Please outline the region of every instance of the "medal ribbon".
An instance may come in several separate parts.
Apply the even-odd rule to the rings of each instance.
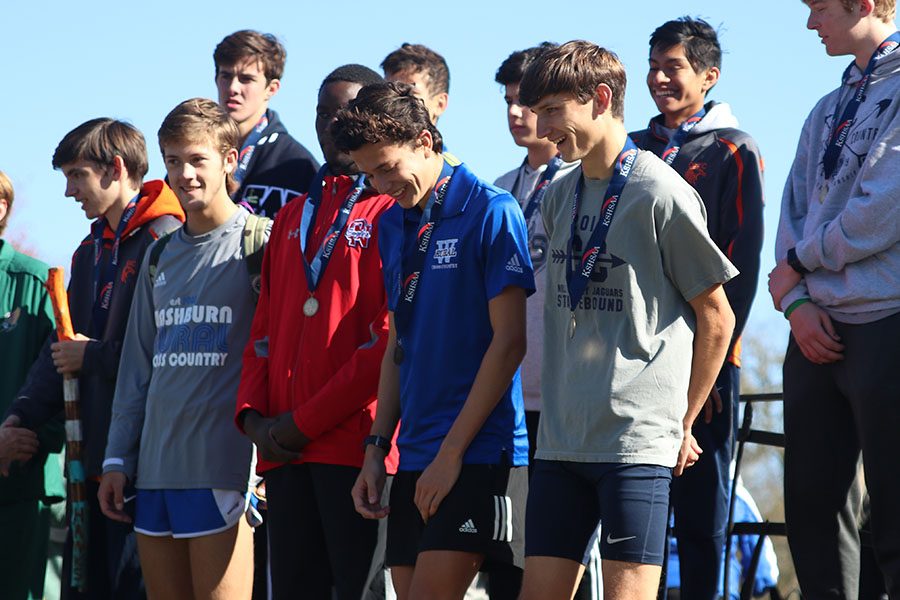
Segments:
[[[251,131],[241,147],[238,157],[238,163],[232,175],[236,183],[240,186],[247,174],[248,167],[256,146],[264,131],[270,122],[266,111]],[[254,208],[246,201],[241,201],[238,203],[252,213],[255,213]],[[235,198],[240,192],[240,188],[235,193]]]
[[[620,196],[630,175],[639,150],[630,137],[626,137],[626,142],[616,161],[600,212],[600,217],[586,245],[586,250],[580,260],[580,268],[577,272],[572,269],[572,261],[568,259],[566,270],[567,285],[570,298],[570,306],[573,313],[585,291],[596,261],[605,249],[606,238],[614,216]],[[576,227],[583,186],[583,176],[576,185],[572,208],[572,221],[568,246],[569,255],[574,256],[574,240],[576,233]]]
[[[98,338],[103,335],[108,318],[118,263],[119,250],[122,236],[135,213],[140,193],[131,199],[124,210],[117,226],[110,254],[110,260],[105,266],[101,264],[103,241],[103,235],[108,223],[106,217],[101,217],[94,222],[91,227],[94,254],[93,277],[93,283],[95,299],[92,314],[95,333]]]
[[[676,130],[673,134],[661,157],[667,165],[671,166],[680,151],[682,145],[691,131],[698,125],[706,113],[705,106],[696,113],[683,122]]]
[[[529,223],[532,216],[540,206],[548,186],[556,174],[563,163],[563,161],[558,154],[548,162],[539,182],[532,192],[525,207],[524,214],[525,222]]]
[[[404,251],[401,268],[403,279],[400,300],[395,309],[394,320],[399,345],[403,333],[407,330],[412,317],[412,311],[427,253],[436,229],[440,223],[445,196],[453,175],[453,167],[445,161],[439,177],[420,219],[417,230],[416,243],[411,252]]]
[[[839,102],[832,117],[833,127],[823,158],[824,174],[826,180],[830,179],[837,165],[838,159],[846,141],[850,129],[855,121],[856,115],[865,95],[872,73],[880,60],[894,52],[900,44],[900,32],[895,32],[879,45],[878,49],[874,52],[860,80],[856,84],[856,91],[844,109],[839,120],[837,118],[840,107]],[[851,64],[844,73],[843,79],[846,80],[850,74],[853,64]]]
[[[311,185],[304,204],[300,228],[300,252],[306,278],[308,290],[311,294],[315,291],[330,260],[335,246],[354,206],[360,197],[365,187],[365,179],[364,175],[358,175],[354,186],[348,194],[327,233],[311,261],[306,260],[306,251],[313,228],[312,224],[315,220],[320,207],[324,178],[328,168],[326,163],[319,170]]]

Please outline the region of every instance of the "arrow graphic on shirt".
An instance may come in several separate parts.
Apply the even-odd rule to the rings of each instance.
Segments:
[[[581,257],[563,250],[557,249],[553,249],[551,252],[553,262],[557,264],[562,263],[568,260],[576,260],[580,262]],[[596,264],[602,264],[611,265],[611,268],[615,268],[627,262],[613,254],[605,254],[596,260]]]

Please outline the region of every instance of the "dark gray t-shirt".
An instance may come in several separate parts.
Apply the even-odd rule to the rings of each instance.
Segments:
[[[639,463],[674,467],[682,438],[682,420],[686,412],[692,355],[694,313],[688,301],[714,285],[727,281],[739,273],[708,237],[704,206],[696,191],[652,153],[640,151],[620,199],[607,239],[606,253],[598,259],[583,297],[575,311],[577,324],[573,339],[569,337],[571,314],[566,278],[566,261],[579,260],[598,218],[608,182],[587,179],[577,220],[574,252],[568,251],[573,193],[582,172],[580,167],[552,185],[544,198],[542,215],[550,243],[545,302],[542,383],[543,406],[536,458],[580,462]]]
[[[255,305],[241,243],[247,212],[241,207],[225,224],[205,234],[190,237],[183,228],[175,232],[160,256],[154,284],[147,273],[148,251],[141,270],[124,342],[103,472],[121,470],[141,489],[217,488],[246,491],[250,469],[251,442],[235,428],[233,420],[244,347],[248,339]]]

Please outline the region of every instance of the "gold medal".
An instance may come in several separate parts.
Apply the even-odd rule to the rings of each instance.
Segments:
[[[314,316],[318,311],[319,307],[319,303],[315,297],[310,296],[305,302],[302,309],[305,316],[310,317]]]
[[[570,321],[568,334],[570,339],[573,339],[575,334],[577,322],[574,311],[571,316],[571,320]]]

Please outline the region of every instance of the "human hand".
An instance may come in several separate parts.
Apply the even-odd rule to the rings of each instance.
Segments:
[[[455,484],[459,476],[462,466],[462,458],[457,456],[448,456],[445,452],[439,451],[436,457],[423,472],[417,482],[414,498],[414,502],[425,522],[436,513],[440,504]]]
[[[117,471],[112,471],[103,474],[101,480],[98,492],[98,498],[101,510],[105,516],[112,520],[125,523],[131,523],[132,519],[124,510],[124,490],[127,479],[124,473]]]
[[[796,271],[788,264],[786,259],[780,259],[768,276],[768,287],[776,310],[782,312],[781,303],[785,295],[800,283],[802,275]]]
[[[36,433],[29,429],[20,427],[21,422],[18,416],[10,415],[0,426],[0,475],[9,476],[9,468],[12,462],[24,462],[28,460],[38,451],[39,445]]]
[[[714,386],[703,407],[704,417],[704,423],[711,424],[714,415],[713,411],[715,410],[715,413],[721,413],[723,410],[723,403],[717,387]]]
[[[836,332],[830,318],[826,312],[812,302],[807,302],[795,308],[789,317],[791,331],[803,355],[810,361],[816,364],[825,364],[835,362],[843,359],[844,345],[840,343],[840,337]]]
[[[681,447],[679,451],[678,460],[674,470],[674,476],[681,476],[685,469],[691,467],[699,460],[700,456],[703,452],[689,428],[685,431]]]
[[[301,453],[282,448],[270,434],[270,429],[276,423],[276,419],[264,417],[255,410],[249,410],[244,413],[243,427],[247,435],[256,445],[262,459],[271,462],[289,463],[299,458]]]
[[[275,422],[270,426],[268,434],[279,447],[290,451],[299,452],[308,444],[310,440],[299,429],[296,425],[291,412],[286,412],[275,418]]]
[[[67,341],[59,341],[51,344],[51,354],[53,362],[60,374],[71,374],[79,372],[82,368],[86,346],[88,342],[93,340],[77,332],[73,340]]]
[[[373,446],[369,446],[366,450],[366,456],[364,462],[351,493],[356,511],[365,518],[372,519],[378,519],[386,517],[390,511],[390,507],[381,504],[381,497],[386,479],[386,470],[384,464],[384,451]]]

